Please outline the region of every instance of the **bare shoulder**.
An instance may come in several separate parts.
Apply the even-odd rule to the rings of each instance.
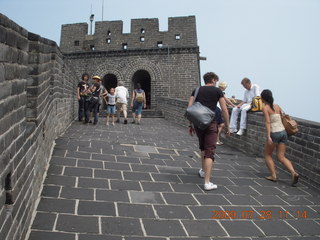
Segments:
[[[271,108],[270,107],[268,104],[265,104],[262,109],[264,112],[269,112]]]
[[[274,104],[274,108],[276,113],[280,113],[281,112],[281,108],[278,104]]]

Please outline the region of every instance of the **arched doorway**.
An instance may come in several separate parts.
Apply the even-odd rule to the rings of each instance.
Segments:
[[[113,88],[117,87],[118,81],[116,75],[112,74],[108,73],[110,74],[106,74],[103,78],[103,83],[104,87],[107,89],[108,93],[112,87]]]
[[[150,109],[151,107],[151,78],[149,73],[145,70],[139,70],[135,72],[132,78],[133,88],[136,88],[136,84],[139,83],[141,84],[141,88],[145,91],[146,97],[146,105],[147,109]]]

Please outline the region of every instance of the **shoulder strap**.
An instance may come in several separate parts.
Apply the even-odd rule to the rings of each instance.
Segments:
[[[198,87],[195,91],[193,102],[194,103],[198,94],[200,87]]]

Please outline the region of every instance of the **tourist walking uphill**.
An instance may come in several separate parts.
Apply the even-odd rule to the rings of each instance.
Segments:
[[[231,133],[237,133],[237,135],[243,135],[244,132],[246,128],[247,122],[247,111],[250,110],[252,101],[254,97],[259,96],[260,96],[260,87],[256,84],[252,84],[250,80],[248,78],[244,78],[241,82],[241,83],[245,89],[244,98],[242,102],[232,109],[231,117],[230,122],[230,127]],[[238,132],[237,127],[237,122],[238,116],[241,111],[240,124],[240,129]]]
[[[124,85],[123,81],[119,81],[118,87],[115,88],[116,101],[117,113],[117,118],[116,122],[119,123],[120,123],[120,113],[123,112],[124,120],[124,124],[127,124],[127,99],[129,98],[129,94],[128,90]]]
[[[141,84],[139,83],[136,84],[136,89],[133,90],[131,102],[132,111],[132,115],[133,119],[132,123],[135,123],[137,119],[137,124],[139,125],[141,120],[142,110],[144,108],[146,108],[146,98],[145,93],[143,89],[141,89]]]
[[[298,181],[299,176],[296,172],[290,160],[285,157],[286,146],[288,139],[287,133],[282,123],[281,116],[282,110],[279,105],[275,104],[271,90],[263,90],[261,94],[262,101],[265,105],[263,108],[263,112],[265,120],[266,130],[267,136],[264,153],[266,164],[271,174],[271,175],[265,178],[268,180],[273,181],[277,181],[277,176],[276,172],[275,165],[272,158],[272,153],[276,147],[276,154],[278,159],[287,169],[291,173],[292,179],[291,185],[292,183],[293,187]]]
[[[211,175],[215,152],[217,139],[218,130],[218,126],[216,120],[214,119],[207,128],[203,130],[195,127],[190,123],[189,130],[190,135],[192,136],[194,132],[196,133],[199,141],[199,147],[201,151],[201,155],[202,167],[199,171],[199,176],[204,178],[204,190],[210,190],[217,189],[217,185],[210,182]],[[210,109],[215,113],[218,101],[221,107],[224,120],[225,118],[226,132],[227,137],[230,135],[229,126],[229,117],[224,96],[222,92],[219,88],[215,87],[216,82],[220,79],[215,73],[209,72],[204,75],[203,78],[206,86],[201,86],[195,99],[194,98],[196,89],[193,91],[190,97],[189,101],[188,106],[190,106],[195,102],[199,102]]]

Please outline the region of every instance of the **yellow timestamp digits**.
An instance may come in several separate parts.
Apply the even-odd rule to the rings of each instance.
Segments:
[[[239,212],[231,210],[232,211],[223,210],[220,210],[216,211],[212,211],[212,219],[266,219],[268,220],[274,218],[282,219],[295,218],[302,218],[306,219],[307,217],[307,211],[297,211],[289,213],[289,211],[280,211],[274,212],[270,210],[264,210],[258,211],[250,210],[246,210]]]

